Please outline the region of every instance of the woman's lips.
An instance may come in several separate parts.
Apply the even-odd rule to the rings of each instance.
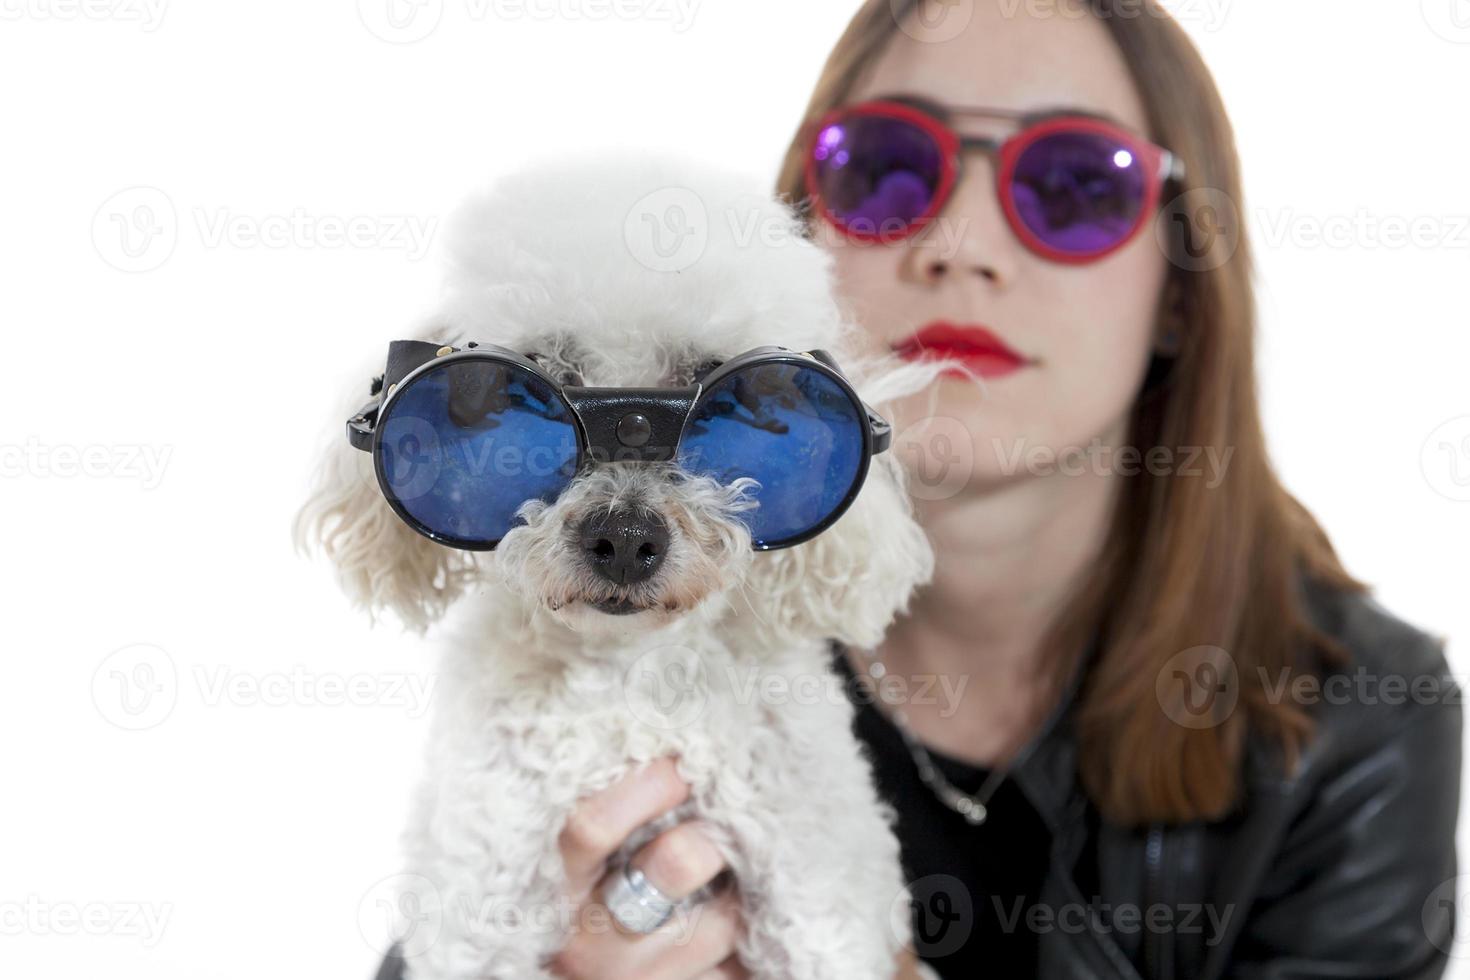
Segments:
[[[1010,348],[996,335],[980,325],[958,325],[943,321],[936,321],[925,326],[909,337],[892,345],[894,352],[908,361],[947,359],[959,360],[974,373],[986,378],[995,378],[1011,374],[1031,363],[1027,358]],[[968,378],[963,371],[953,368],[944,372],[942,377]]]

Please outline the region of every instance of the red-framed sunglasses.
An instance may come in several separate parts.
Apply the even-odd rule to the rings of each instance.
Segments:
[[[898,242],[921,231],[943,208],[962,174],[962,150],[979,148],[996,160],[996,191],[1009,224],[1027,248],[1046,258],[1063,263],[1091,263],[1122,247],[1136,235],[1158,206],[1166,182],[1183,180],[1185,165],[1173,153],[1108,120],[1070,109],[1033,113],[997,109],[943,106],[915,96],[895,95],[842,106],[824,115],[811,129],[805,163],[805,185],[816,212],[850,238],[861,241]],[[1022,128],[1005,139],[959,135],[950,122],[961,115],[1016,120]]]

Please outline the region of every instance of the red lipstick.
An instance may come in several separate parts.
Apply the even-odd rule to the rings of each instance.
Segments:
[[[1029,359],[1012,349],[990,330],[978,325],[959,325],[944,321],[936,321],[926,325],[909,337],[892,344],[892,349],[903,359],[912,361],[946,359],[958,360],[976,374],[987,379],[1006,376],[1029,365]],[[949,369],[941,377],[967,378],[961,370]]]

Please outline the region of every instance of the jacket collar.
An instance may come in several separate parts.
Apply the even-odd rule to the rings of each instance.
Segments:
[[[1055,834],[1068,827],[1076,827],[1086,800],[1079,791],[1077,776],[1074,710],[1081,687],[1101,651],[1101,642],[1095,636],[1076,663],[1060,697],[1039,730],[1008,764],[1008,772]]]

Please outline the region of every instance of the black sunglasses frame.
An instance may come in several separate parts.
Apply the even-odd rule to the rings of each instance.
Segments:
[[[570,408],[578,443],[576,471],[609,462],[673,462],[701,397],[729,375],[757,364],[787,363],[820,372],[839,387],[860,410],[864,448],[853,484],[838,506],[822,522],[799,535],[769,543],[752,542],[756,551],[773,551],[803,543],[830,527],[851,506],[867,477],[872,456],[887,450],[891,444],[891,424],[860,398],[831,355],[821,348],[803,352],[770,345],[753,348],[727,360],[708,363],[687,387],[594,387],[564,384],[553,378],[537,360],[539,354],[524,354],[502,346],[467,343],[463,348],[420,341],[392,341],[384,374],[373,381],[372,398],[346,422],[347,438],[353,447],[372,454],[377,485],[396,514],[416,532],[440,544],[461,550],[490,551],[500,544],[454,538],[422,525],[394,495],[383,468],[382,429],[376,423],[387,415],[394,401],[420,378],[446,364],[489,360],[524,370],[547,385]]]

